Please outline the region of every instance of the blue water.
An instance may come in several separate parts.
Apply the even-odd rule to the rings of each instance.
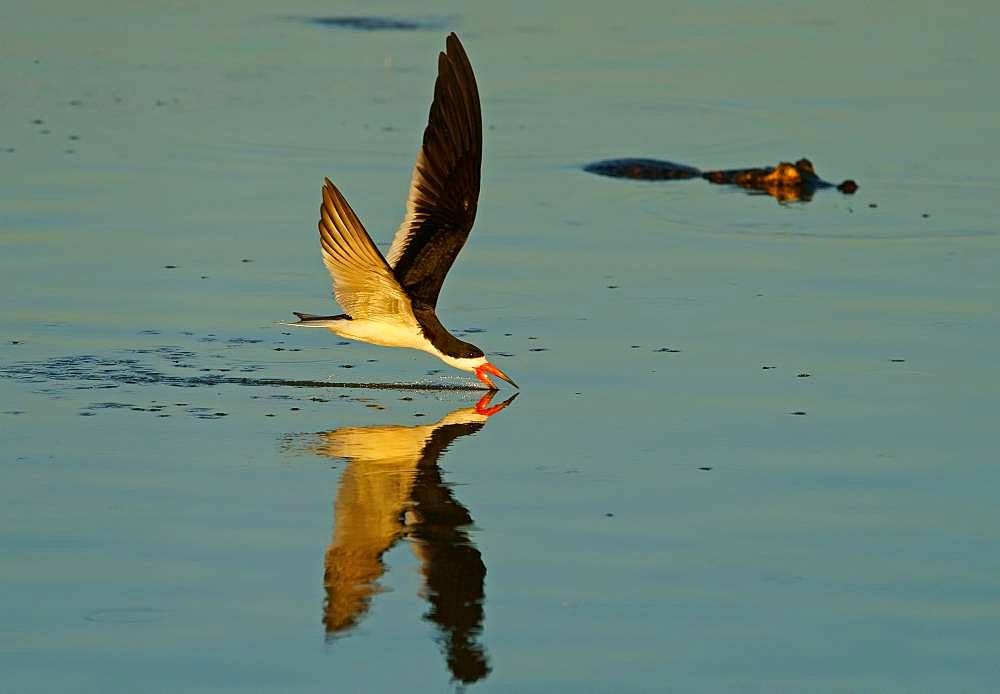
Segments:
[[[0,50],[0,691],[442,691],[470,682],[479,691],[980,692],[995,689],[1000,616],[996,443],[1000,282],[997,50],[994,4],[635,3],[588,8],[565,2],[484,7],[254,2],[139,6],[110,3],[19,5],[3,13]],[[445,35],[458,31],[479,77],[486,126],[483,186],[476,227],[445,285],[438,311],[445,325],[482,347],[523,387],[518,399],[486,421],[467,421],[480,396],[469,379],[422,354],[382,349],[280,325],[292,312],[334,310],[314,231],[323,176],[333,178],[384,249],[399,221]],[[807,156],[827,181],[857,180],[856,196],[820,190],[811,202],[786,205],[701,181],[647,182],[601,178],[580,170],[588,161],[625,156],[663,158],[708,169],[770,165]],[[362,30],[309,20],[358,15],[418,25]],[[344,388],[343,384],[400,384],[400,389]]]

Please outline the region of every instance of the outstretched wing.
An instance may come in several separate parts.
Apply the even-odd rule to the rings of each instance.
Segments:
[[[477,85],[467,56],[456,35],[452,32],[447,39],[447,51],[440,54],[433,101],[414,169],[404,219],[389,250],[388,259],[397,279],[415,302],[434,307],[445,277],[468,237],[474,222],[479,194],[482,153],[482,116]]]
[[[374,244],[356,215],[339,191],[327,178],[324,185],[319,228],[323,260],[333,280],[333,290],[337,301],[353,319],[370,318],[415,323],[409,299],[384,258]]]

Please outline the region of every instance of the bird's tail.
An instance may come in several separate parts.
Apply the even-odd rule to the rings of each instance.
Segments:
[[[292,312],[299,320],[293,323],[286,324],[297,327],[331,327],[334,323],[353,319],[347,314],[341,314],[330,316],[322,316],[299,312]]]

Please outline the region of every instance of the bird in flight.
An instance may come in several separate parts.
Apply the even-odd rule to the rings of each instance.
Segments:
[[[413,348],[430,353],[456,369],[471,372],[492,391],[497,389],[491,374],[517,387],[507,375],[488,361],[483,350],[452,335],[439,321],[435,308],[444,279],[466,241],[474,223],[479,193],[482,156],[482,118],[478,90],[470,61],[456,34],[447,36],[446,51],[439,54],[437,78],[427,124],[414,167],[404,217],[386,257],[382,255],[344,197],[329,179],[325,180],[319,230],[323,260],[333,280],[333,294],[346,313],[323,317],[294,311],[299,320],[293,326],[326,328],[343,337],[382,346]]]

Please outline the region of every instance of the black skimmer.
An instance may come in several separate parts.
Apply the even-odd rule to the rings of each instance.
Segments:
[[[496,390],[491,374],[517,386],[507,375],[488,361],[482,349],[453,336],[439,321],[435,309],[444,278],[467,240],[475,219],[480,186],[482,151],[482,116],[477,86],[469,58],[454,32],[447,37],[446,51],[439,54],[437,78],[427,124],[414,168],[404,217],[386,257],[381,254],[345,198],[329,179],[325,180],[319,230],[323,260],[333,280],[333,293],[346,313],[334,316],[318,316],[296,312],[299,327],[325,327],[340,336],[377,345],[417,349],[433,354],[450,366],[472,373],[490,389]]]
[[[468,528],[473,522],[470,513],[453,495],[453,489],[443,481],[438,460],[457,438],[477,433],[492,415],[508,406],[517,394],[498,405],[489,405],[496,391],[490,391],[473,407],[459,408],[430,425],[349,427],[316,434],[308,447],[311,453],[348,460],[336,494],[333,538],[325,554],[324,580],[326,595],[323,617],[328,638],[341,637],[357,626],[369,609],[374,596],[381,591],[378,582],[385,570],[382,558],[400,539],[407,538],[421,566],[425,589],[420,593],[431,603],[427,618],[436,624],[443,637],[441,641],[452,675],[466,684],[482,679],[490,672],[486,655],[477,638],[482,629],[485,567],[480,554],[469,537]]]

